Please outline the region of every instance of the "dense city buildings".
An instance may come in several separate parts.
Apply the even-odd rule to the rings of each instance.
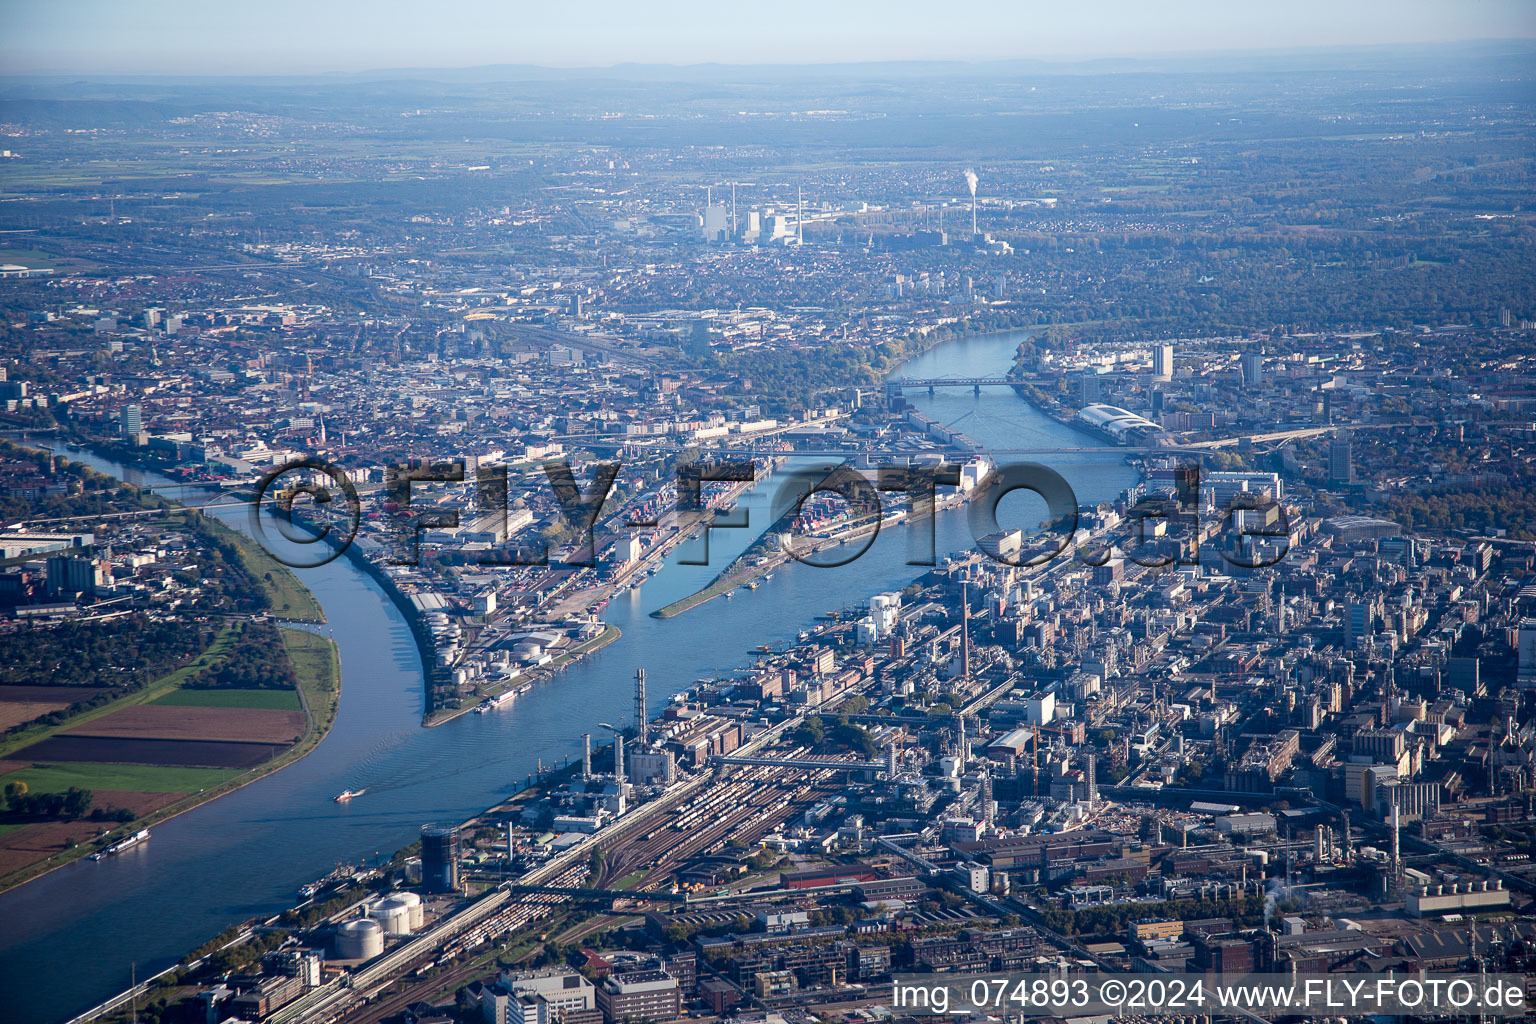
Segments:
[[[0,992],[29,1019],[101,1019],[606,1024],[704,1017],[780,1024],[901,1017],[907,975],[1519,974],[1536,967],[1536,521],[1529,46],[1478,44],[1373,59],[1339,54],[1245,65],[869,68],[546,75],[516,68],[397,81],[32,84],[7,104],[0,379],[0,785],[0,908],[58,907],[19,921]]]

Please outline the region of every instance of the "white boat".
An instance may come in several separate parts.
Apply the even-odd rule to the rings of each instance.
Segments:
[[[484,714],[511,703],[520,691],[516,689],[510,689],[499,694],[486,698],[476,709],[476,714]]]
[[[92,854],[90,859],[97,860],[123,852],[146,841],[151,837],[148,829],[143,829],[98,852]]]
[[[363,795],[367,790],[361,789],[355,791],[348,789],[334,797],[334,801],[340,803],[346,803],[356,797]]]

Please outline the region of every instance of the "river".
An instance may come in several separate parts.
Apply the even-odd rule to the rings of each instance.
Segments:
[[[466,715],[431,730],[420,727],[424,698],[420,662],[405,620],[372,579],[345,559],[297,572],[322,605],[340,652],[343,683],[339,714],[330,733],[308,757],[229,795],[154,827],[152,841],[113,859],[72,864],[0,896],[0,1017],[17,1023],[60,1021],[127,987],[134,961],[140,978],[159,970],[235,922],[290,907],[297,887],[328,872],[339,861],[359,862],[410,844],[425,821],[459,821],[503,799],[536,768],[578,756],[580,735],[603,721],[630,722],[634,669],[647,668],[651,714],[696,680],[744,668],[755,645],[791,640],[819,614],[908,583],[924,570],[907,565],[906,530],[889,530],[858,560],[834,570],[788,563],[761,587],[662,621],[649,612],[699,589],[769,524],[771,479],[744,495],[752,530],[713,530],[710,566],[678,565],[676,559],[697,549],[686,544],[646,586],[613,599],[603,617],[623,630],[621,639],[492,715]],[[979,397],[959,388],[908,397],[921,412],[958,428],[990,448],[1086,448],[1097,442],[1034,411],[1009,389],[985,389]],[[896,372],[917,377],[998,375],[1009,367],[1020,336],[1002,335],[944,343]],[[1119,451],[1039,456],[1066,477],[1083,501],[1111,499],[1135,479]],[[964,513],[946,513],[935,525],[939,552],[974,549]],[[134,482],[155,484],[166,480],[72,450],[68,456]],[[368,792],[345,806],[332,801],[334,794],[349,788]],[[244,508],[217,512],[231,526],[244,528]]]

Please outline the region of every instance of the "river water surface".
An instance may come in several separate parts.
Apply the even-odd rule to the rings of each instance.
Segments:
[[[678,556],[696,550],[691,541],[645,587],[616,596],[603,615],[624,632],[618,641],[495,713],[460,717],[433,730],[420,727],[424,701],[421,663],[405,620],[372,579],[345,559],[297,573],[323,606],[342,661],[342,702],[333,730],[308,757],[244,788],[154,827],[151,842],[105,861],[75,863],[0,896],[0,1020],[43,1024],[68,1018],[127,987],[133,962],[141,978],[158,971],[233,923],[291,907],[298,887],[330,871],[338,861],[357,862],[407,846],[425,821],[460,821],[508,796],[542,761],[547,767],[578,755],[581,732],[601,733],[596,722],[630,722],[634,669],[647,668],[651,713],[698,679],[742,669],[757,645],[788,641],[823,613],[908,583],[924,570],[908,565],[905,530],[886,531],[860,559],[834,570],[788,563],[761,587],[662,621],[649,612],[699,589],[768,525],[772,479],[744,495],[752,530],[714,530],[710,566],[677,565]],[[970,435],[989,449],[1098,447],[1097,442],[1038,413],[1008,389],[984,389],[980,396],[959,388],[908,397],[919,410]],[[1009,368],[1020,335],[1000,335],[945,343],[899,369],[898,376],[998,376]],[[1121,452],[1109,449],[1037,456],[1065,476],[1083,501],[1110,500],[1135,479]],[[963,512],[940,515],[936,525],[938,552],[974,549]],[[154,485],[167,480],[71,450],[68,456],[134,482]],[[245,528],[244,507],[216,513],[233,527]],[[331,798],[348,788],[368,791],[345,806]]]

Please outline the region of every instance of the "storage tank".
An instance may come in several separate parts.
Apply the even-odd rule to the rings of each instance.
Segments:
[[[393,895],[369,905],[368,916],[380,923],[386,935],[409,935],[424,922],[419,897],[412,893],[401,893]]]
[[[392,903],[388,900],[381,900],[368,905],[367,910],[368,917],[379,923],[385,935],[394,936],[410,935],[409,911],[406,907]]]
[[[336,937],[337,958],[347,960],[365,960],[379,955],[383,952],[384,930],[378,921],[368,919],[353,919],[340,924]]]
[[[424,926],[424,906],[421,896],[413,892],[401,892],[393,894],[390,898],[399,901],[410,910],[410,925],[413,930],[419,929]]]

